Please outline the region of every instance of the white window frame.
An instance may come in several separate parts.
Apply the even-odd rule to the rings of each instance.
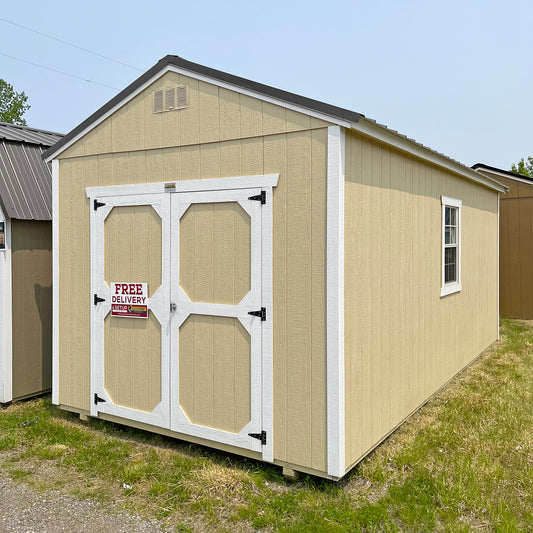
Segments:
[[[461,219],[462,201],[460,200],[444,196],[441,196],[442,213],[441,236],[442,241],[441,246],[441,297],[462,291],[461,278],[461,238],[462,226]],[[445,250],[446,246],[445,241],[445,217],[446,207],[450,207],[457,208],[457,218],[456,222],[457,228],[456,241],[457,239],[456,247],[457,251],[456,258],[457,278],[454,282],[445,283]]]

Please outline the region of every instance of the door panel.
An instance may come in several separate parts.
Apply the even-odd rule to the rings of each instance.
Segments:
[[[251,420],[251,409],[250,398],[251,380],[250,357],[251,348],[250,335],[237,318],[197,315],[192,314],[186,319],[179,331],[179,404],[190,422],[197,425],[210,427],[233,433],[241,431]]]
[[[227,304],[236,305],[250,290],[250,216],[235,202],[192,203],[180,219],[180,286],[191,301]]]
[[[162,379],[161,358],[161,327],[154,314],[149,312],[148,320],[114,317],[108,314],[104,322],[104,389],[107,393],[111,402],[115,405],[149,413],[154,411],[161,401],[161,383]]]
[[[101,401],[93,399],[91,413],[102,412],[167,428],[170,424],[170,405],[168,376],[169,366],[170,274],[169,270],[170,242],[170,197],[158,195],[105,197],[103,205],[92,213],[91,234],[91,247],[95,249],[92,264],[92,293],[104,300],[92,306],[92,356],[96,359],[92,375],[93,390]],[[112,282],[148,283],[148,319],[114,317],[110,315],[111,303],[110,286]]]
[[[171,387],[172,391],[171,426],[173,430],[257,451],[261,451],[261,442],[248,434],[261,432],[261,318],[248,314],[261,309],[261,202],[248,199],[262,191],[254,189],[175,194],[172,198],[172,301],[176,303],[176,311],[172,319]]]
[[[271,208],[250,197],[262,197],[260,188],[113,196],[105,196],[91,214],[91,388],[95,397],[90,411],[93,417],[102,412],[222,443],[260,452],[272,448],[249,434],[261,434],[263,427],[263,411],[262,317],[254,314],[262,310],[262,210]],[[114,283],[148,283],[149,319],[112,317],[110,286]]]

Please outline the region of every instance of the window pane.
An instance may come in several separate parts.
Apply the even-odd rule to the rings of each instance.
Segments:
[[[451,215],[451,208],[447,206],[445,208],[445,225],[450,225]]]
[[[445,227],[445,244],[456,244],[456,234],[457,228],[455,227]]]
[[[457,208],[451,207],[450,210],[450,225],[456,225],[456,218]]]
[[[449,248],[445,248],[445,255],[444,282],[447,283],[457,281],[456,270],[456,259],[457,251],[456,247],[451,247]]]

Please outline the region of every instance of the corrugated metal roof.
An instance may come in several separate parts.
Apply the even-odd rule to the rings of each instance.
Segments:
[[[44,150],[62,138],[61,134],[10,124],[0,123],[0,204],[4,215],[10,218],[26,220],[51,220],[52,212],[52,205],[51,166],[42,160]]]
[[[52,146],[63,137],[63,134],[23,126],[0,122],[0,139],[15,141],[21,141],[48,147]]]

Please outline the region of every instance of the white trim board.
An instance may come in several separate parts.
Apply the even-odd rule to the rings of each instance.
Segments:
[[[442,211],[441,228],[441,237],[442,241],[441,246],[441,286],[440,297],[442,297],[462,291],[461,278],[461,249],[462,245],[461,241],[462,225],[461,217],[462,201],[460,200],[444,196],[441,196],[441,207]],[[457,208],[457,225],[456,246],[457,252],[456,256],[457,264],[457,281],[446,284],[444,283],[445,275],[445,263],[444,259],[445,255],[445,209],[447,206]]]
[[[52,262],[53,275],[52,288],[52,379],[52,403],[59,406],[59,160],[53,160],[52,165]]]
[[[90,187],[86,188],[86,195],[90,198],[103,198],[108,196],[112,196],[166,193],[185,192],[214,191],[225,189],[271,188],[276,187],[279,179],[279,174],[213,178],[188,180],[173,182],[164,182],[110,186]]]
[[[6,218],[0,209],[0,220],[5,221],[5,228],[6,246],[5,250],[0,251],[0,403],[5,403],[9,402],[13,399],[12,392],[12,284],[11,229],[11,220]]]
[[[266,204],[262,206],[257,202],[251,202],[254,209],[259,210],[261,223],[260,254],[256,253],[261,259],[261,306],[267,309],[267,320],[262,323],[260,336],[261,356],[259,363],[261,367],[262,393],[259,398],[261,429],[267,432],[267,440],[265,445],[258,444],[256,451],[262,452],[262,461],[273,462],[273,376],[272,263],[273,233],[272,210],[272,188],[278,184],[279,174],[266,174],[266,175],[190,180],[179,182],[167,182],[86,188],[86,194],[91,200],[100,199],[104,205],[98,211],[101,217],[105,217],[115,205],[130,205],[145,204],[148,198],[164,198],[172,204],[180,198],[186,207],[187,201],[197,200],[222,201],[243,197],[238,202],[248,213],[252,206],[246,206],[250,195],[255,196],[263,190],[266,195]],[[242,442],[228,434],[226,441],[219,437],[220,431],[197,427],[189,430],[191,435],[243,448]],[[217,312],[224,316],[235,316],[235,306],[208,304],[210,309],[216,307]],[[91,361],[91,392],[95,391],[93,384],[101,381],[94,357]],[[103,242],[103,235],[96,235],[96,225],[91,222],[91,259],[96,242]],[[129,412],[116,410],[115,415],[123,418],[135,420],[163,427],[169,425],[154,423],[138,417],[132,419]],[[97,289],[105,298],[105,286],[96,287],[96,280],[91,279],[92,294]],[[95,408],[91,403],[91,415],[96,416],[105,409]],[[178,428],[171,422],[170,426],[172,430],[184,434],[189,433]],[[100,336],[96,335],[92,323],[91,336],[97,343]],[[194,303],[189,306],[197,310],[205,304]],[[172,296],[172,301],[179,302],[178,293]],[[171,255],[175,255],[178,249],[171,246]],[[94,274],[94,269],[91,264],[91,278]],[[259,428],[253,427],[250,431],[257,432]],[[91,339],[91,353],[95,352]],[[179,194],[169,197],[168,192]],[[100,390],[98,396],[104,396],[104,392]],[[253,318],[254,324],[258,325],[257,318]],[[169,227],[174,227],[176,222],[171,222]],[[174,264],[179,264],[178,260],[174,257]],[[91,212],[94,218],[93,208],[91,203]],[[238,305],[244,305],[246,298]],[[205,314],[212,314],[205,309]],[[248,331],[250,329],[241,321]],[[103,256],[100,249],[99,256]],[[246,319],[250,319],[245,312]]]
[[[345,410],[344,323],[344,212],[345,200],[344,196],[345,184],[345,132],[338,126],[328,127],[327,186],[327,327],[327,463],[327,475],[340,479],[345,473],[346,464],[345,457]]]

